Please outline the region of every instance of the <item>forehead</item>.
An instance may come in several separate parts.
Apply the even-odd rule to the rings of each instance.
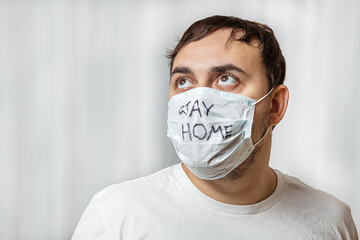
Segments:
[[[180,50],[174,60],[173,69],[177,66],[187,66],[191,68],[204,68],[227,63],[234,63],[241,66],[241,68],[249,70],[256,70],[253,68],[263,68],[260,50],[257,44],[257,41],[253,41],[249,43],[234,40],[233,37],[229,40],[232,29],[224,28],[226,29],[220,29],[212,33],[200,40],[189,43]],[[236,39],[244,33],[239,31],[234,34]]]

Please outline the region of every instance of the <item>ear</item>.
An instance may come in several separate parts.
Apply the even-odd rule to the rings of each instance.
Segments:
[[[289,96],[289,93],[288,88],[284,85],[277,85],[273,90],[270,95],[271,99],[270,106],[270,111],[269,126],[273,127],[275,126],[281,121],[285,114],[287,108]]]

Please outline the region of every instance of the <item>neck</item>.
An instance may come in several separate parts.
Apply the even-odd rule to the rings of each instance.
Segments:
[[[277,183],[276,175],[273,170],[269,166],[270,150],[271,144],[269,139],[264,139],[265,143],[261,148],[261,150],[255,153],[252,157],[253,157],[251,165],[247,167],[246,172],[236,179],[226,178],[215,180],[207,180],[201,179],[194,175],[183,163],[182,166],[184,171],[195,186],[206,195],[218,201],[229,204],[238,205],[250,205],[262,201],[272,194],[276,187]]]

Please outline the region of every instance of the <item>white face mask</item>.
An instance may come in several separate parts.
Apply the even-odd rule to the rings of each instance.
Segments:
[[[210,180],[218,179],[224,177],[243,162],[247,158],[254,148],[266,135],[268,129],[259,141],[254,146],[251,139],[251,131],[255,109],[255,105],[269,95],[272,89],[263,97],[257,101],[248,97],[204,87],[198,87],[174,96],[168,101],[168,128],[167,135],[172,141],[178,156],[191,172],[200,178]]]

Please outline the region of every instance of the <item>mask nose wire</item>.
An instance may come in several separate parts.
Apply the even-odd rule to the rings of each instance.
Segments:
[[[268,93],[259,99],[254,103],[251,105],[255,105],[260,102],[264,99],[271,93],[274,88],[273,86]]]

